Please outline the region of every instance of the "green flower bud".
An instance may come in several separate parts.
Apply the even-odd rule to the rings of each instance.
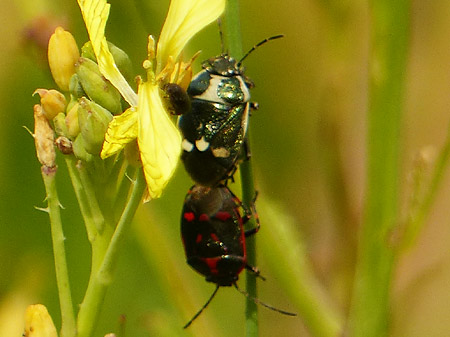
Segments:
[[[77,99],[82,97],[85,96],[86,96],[86,94],[83,89],[79,80],[79,78],[77,74],[74,74],[71,78],[69,85],[69,90],[72,96]]]
[[[66,105],[67,105],[66,100],[63,94],[58,91],[53,89],[49,90],[45,89],[36,89],[33,95],[37,93],[41,99],[41,105],[43,109],[43,113],[45,117],[49,120],[51,120],[58,114],[65,111]]]
[[[130,84],[134,82],[134,75],[133,70],[132,63],[128,55],[121,49],[116,46],[112,43],[108,41],[108,47],[120,72]],[[82,50],[81,54],[82,56],[91,60],[97,62],[95,54],[92,47],[92,43],[89,41],[80,49]]]
[[[48,46],[48,61],[53,78],[60,89],[66,92],[69,90],[69,84],[71,76],[75,73],[75,64],[79,58],[80,54],[79,53],[78,47],[74,38],[70,32],[66,31],[61,27],[57,27],[54,33],[50,38]]]
[[[67,128],[65,121],[65,119],[66,117],[64,113],[59,113],[53,120],[55,131],[59,136],[66,136],[68,135]]]
[[[65,118],[65,122],[67,129],[67,136],[72,139],[75,139],[80,132],[79,121],[78,114],[79,104],[77,101],[77,103],[73,105],[71,109],[67,112],[67,114]]]
[[[106,109],[115,114],[122,112],[121,103],[121,97],[117,89],[113,87],[111,83],[104,78],[100,72],[97,64],[93,61],[86,58],[80,57],[76,66],[76,70],[79,80],[84,91],[92,101],[94,101]]]
[[[129,57],[126,52],[121,49],[110,42],[108,42],[108,46],[116,64],[119,70],[125,78],[130,84],[134,84],[134,75],[132,63]]]
[[[101,106],[94,102],[84,98],[81,98],[79,102],[78,117],[80,131],[83,138],[86,151],[91,154],[95,155],[99,155],[103,144],[106,131],[109,123],[113,118],[112,114]]]
[[[71,93],[70,98],[70,100],[68,104],[67,103],[66,112],[70,111],[73,107],[73,106],[78,104],[78,98],[74,97]]]
[[[72,144],[72,149],[75,156],[77,158],[83,161],[88,162],[92,161],[93,159],[93,155],[89,154],[86,150],[86,145],[84,139],[81,134],[79,134]]]
[[[87,58],[97,63],[97,61],[92,45],[91,41],[88,41],[82,46],[81,51],[81,57]]]

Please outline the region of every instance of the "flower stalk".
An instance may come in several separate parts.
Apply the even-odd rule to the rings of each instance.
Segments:
[[[48,205],[48,211],[50,219],[56,275],[60,304],[62,322],[61,333],[61,337],[72,337],[76,336],[75,321],[68,271],[64,241],[65,241],[60,214],[60,204],[57,192],[55,179],[57,171],[57,167],[50,168],[43,165],[41,171],[46,191],[46,198]]]
[[[142,170],[139,170],[129,199],[115,230],[98,271],[91,276],[86,294],[79,311],[77,325],[78,337],[90,337],[94,331],[97,320],[100,313],[101,305],[107,290],[113,279],[114,271],[120,249],[123,245],[126,232],[141,201],[146,185]]]

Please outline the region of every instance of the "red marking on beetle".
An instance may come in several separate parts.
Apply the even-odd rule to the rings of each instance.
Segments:
[[[189,222],[193,222],[191,221],[195,220],[195,214],[192,212],[188,212],[184,213],[184,219],[188,221]]]
[[[218,236],[214,233],[211,233],[211,238],[215,241],[219,242],[220,240]]]
[[[208,215],[203,213],[203,214],[200,215],[199,218],[200,221],[204,221],[206,222],[210,220],[209,216]]]
[[[196,238],[196,243],[200,243],[202,240],[202,234],[199,233]]]
[[[247,258],[246,246],[245,235],[244,230],[241,230],[240,238],[239,239],[241,246],[243,250],[243,257],[244,265],[246,264]]]
[[[224,211],[220,211],[216,213],[215,217],[220,220],[222,221],[226,221],[231,218],[231,214],[228,212]]]
[[[215,257],[217,258],[205,258],[204,260],[206,263],[211,273],[217,275],[218,273],[217,265],[220,259],[220,258]]]

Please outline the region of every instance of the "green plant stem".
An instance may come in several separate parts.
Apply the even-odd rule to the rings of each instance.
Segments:
[[[240,171],[242,190],[242,204],[248,209],[252,209],[251,203],[254,202],[255,192],[253,176],[253,170],[251,160],[247,160],[240,165]],[[258,328],[257,305],[253,300],[247,299],[246,302],[246,330],[247,336],[258,336]],[[256,266],[256,243],[254,237],[250,237],[246,239],[247,263],[252,266]],[[257,299],[257,278],[252,272],[247,272],[246,283],[246,290],[250,296]],[[246,229],[255,228],[256,224],[253,216],[246,224]],[[249,137],[249,133],[247,131],[247,137]]]
[[[56,276],[59,296],[62,322],[61,333],[61,337],[74,337],[76,334],[76,326],[69,280],[64,241],[65,241],[60,214],[60,204],[57,192],[55,179],[57,167],[51,168],[43,166],[41,170],[42,175],[46,191],[46,199],[48,203],[48,209],[51,225],[52,240],[53,246],[55,265]]]
[[[78,170],[81,182],[87,198],[90,208],[91,215],[95,225],[97,232],[101,234],[105,227],[105,219],[100,208],[96,195],[95,190],[84,163],[79,161],[76,166]]]
[[[240,29],[239,0],[228,0],[225,12],[225,35],[227,39],[229,54],[238,59],[243,56],[241,32]],[[244,207],[251,209],[251,204],[253,201],[255,194],[252,165],[250,160],[245,160],[240,166],[240,171],[242,187],[242,200]],[[257,305],[249,298],[246,299],[246,337],[254,337],[258,336],[258,324]],[[256,244],[254,238],[249,237],[246,241],[247,259],[248,265],[256,266]],[[246,291],[252,298],[257,298],[257,287],[256,276],[252,273],[247,272],[246,277]],[[246,229],[255,227],[255,222],[252,218],[246,225]],[[247,130],[247,145],[250,146],[249,133]]]
[[[85,296],[84,300],[80,306],[80,310],[78,316],[78,337],[88,337],[92,336],[100,312],[100,308],[106,293],[107,289],[112,282],[115,266],[119,256],[119,251],[123,244],[125,235],[128,228],[141,201],[146,185],[143,171],[139,169],[131,194],[130,198],[118,223],[98,272],[91,276]]]
[[[79,204],[80,209],[85,225],[87,233],[88,239],[92,245],[95,238],[97,232],[94,221],[92,218],[89,202],[88,201],[81,181],[76,166],[77,159],[73,156],[64,156],[74,191]]]
[[[109,225],[102,233],[98,233],[98,228],[103,226],[95,223],[104,219],[98,206],[97,200],[95,196],[90,195],[90,198],[87,197],[86,192],[93,193],[90,189],[86,189],[80,176],[80,165],[74,156],[65,156],[66,163],[68,168],[69,175],[80,207],[80,209],[85,225],[89,242],[91,243],[92,253],[91,274],[95,274],[100,266],[112,235],[112,229]],[[89,179],[86,174],[85,179]],[[95,218],[92,214],[96,214]]]
[[[239,59],[243,56],[242,40],[240,24],[240,19],[239,0],[227,0],[227,2],[224,16],[225,18],[224,35],[226,39],[229,52],[234,58]]]
[[[395,248],[389,243],[392,232],[399,221],[399,191],[398,183],[400,179],[399,160],[401,152],[400,135],[404,87],[409,39],[409,24],[410,2],[406,0],[372,0],[371,5],[371,29],[372,33],[370,63],[371,76],[368,118],[368,163],[366,201],[364,219],[360,234],[354,289],[349,323],[350,337],[383,337],[388,335],[390,289],[395,257]]]

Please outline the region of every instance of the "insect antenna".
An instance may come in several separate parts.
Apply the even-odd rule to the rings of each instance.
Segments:
[[[225,50],[224,36],[223,33],[222,22],[221,18],[218,18],[217,21],[218,26],[219,30],[220,39],[221,43],[221,50],[223,56],[225,52]]]
[[[297,314],[280,309],[276,308],[261,301],[257,298],[253,297],[245,291],[239,288],[235,282],[234,284],[235,288],[242,294],[246,296],[246,297],[250,299],[255,303],[263,306],[278,313],[290,316],[297,316]]]
[[[262,45],[269,41],[284,37],[283,33],[279,35],[273,36],[265,39],[260,42],[251,48],[239,61],[236,66],[236,68],[239,68],[244,60],[245,59],[255,50]]]
[[[184,329],[188,328],[192,323],[203,311],[210,303],[215,296],[220,286],[218,285],[217,284],[216,288],[210,297],[200,310],[199,310],[183,328]]]

